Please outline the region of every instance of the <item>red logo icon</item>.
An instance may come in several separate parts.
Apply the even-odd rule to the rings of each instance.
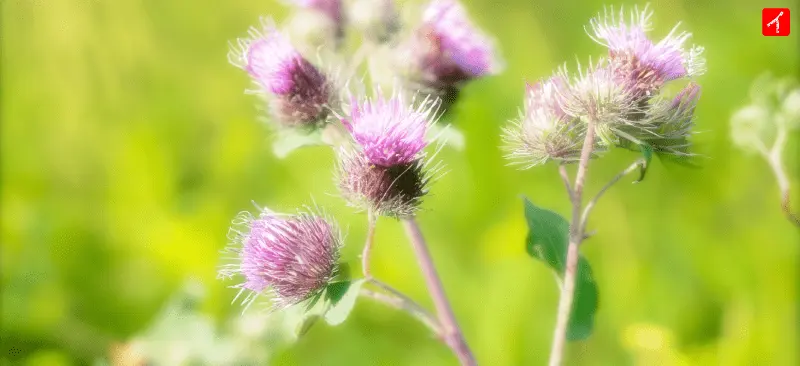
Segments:
[[[767,36],[788,36],[790,33],[790,12],[788,8],[764,8],[762,11],[762,35]]]

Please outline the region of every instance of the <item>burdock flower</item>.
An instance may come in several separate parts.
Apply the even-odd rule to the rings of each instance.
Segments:
[[[557,90],[563,97],[563,111],[569,116],[580,119],[584,123],[594,122],[596,132],[602,145],[614,145],[619,143],[620,127],[635,125],[634,120],[641,117],[642,111],[638,102],[631,90],[616,82],[613,72],[606,61],[602,59],[595,63],[590,62],[587,68],[583,70],[578,64],[578,73],[572,77],[565,66],[560,68],[556,75],[563,80],[567,80],[568,86]]]
[[[564,103],[563,97],[567,94],[567,84],[561,77],[554,77],[548,80],[538,82],[533,85],[527,84],[525,106],[518,120],[512,121],[512,125],[504,129],[504,140],[509,153],[506,157],[516,164],[521,165],[525,169],[551,161],[573,161],[578,159],[586,131],[585,126],[580,120],[565,113],[562,107]]]
[[[414,41],[409,48],[415,63],[414,67],[420,82],[426,87],[445,93],[450,89],[457,87],[460,83],[497,72],[499,68],[492,41],[472,24],[463,6],[457,0],[434,0],[428,4],[424,12],[422,25],[417,29]]]
[[[591,31],[589,35],[592,39],[608,48],[609,52],[610,65],[618,81],[634,91],[641,97],[648,97],[657,92],[665,82],[681,78],[702,74],[705,70],[705,62],[702,57],[703,47],[694,46],[686,50],[683,45],[691,37],[691,33],[677,31],[677,24],[669,34],[656,44],[645,35],[651,28],[650,19],[653,13],[646,7],[640,12],[636,7],[630,14],[630,22],[626,23],[624,11],[621,7],[618,14],[611,8],[590,21]]]
[[[390,216],[408,216],[415,212],[427,190],[426,186],[430,178],[424,171],[425,163],[423,149],[427,146],[426,135],[429,127],[434,120],[438,102],[426,98],[416,107],[406,102],[401,94],[396,94],[386,100],[379,91],[375,99],[352,100],[349,115],[341,119],[358,146],[354,149],[342,150],[339,177],[339,186],[344,197],[354,206],[372,210],[378,214]]]
[[[264,208],[256,218],[249,213],[242,214],[234,224],[245,226],[245,231],[232,230],[231,245],[228,250],[235,255],[234,262],[220,270],[220,276],[226,278],[239,274],[245,278],[243,283],[233,286],[241,289],[240,293],[249,291],[244,300],[249,305],[258,295],[265,294],[271,298],[274,308],[282,308],[299,303],[322,292],[336,275],[340,248],[342,241],[338,227],[328,218],[306,211],[300,211],[293,215],[276,213]]]
[[[638,127],[640,131],[631,131],[636,134],[639,140],[653,147],[656,152],[679,156],[691,156],[689,139],[694,125],[694,112],[701,93],[700,85],[693,83],[689,83],[672,99],[659,100],[651,104],[646,116]]]
[[[296,50],[285,36],[275,29],[268,19],[263,22],[262,30],[251,28],[250,33],[251,38],[238,40],[237,44],[229,54],[230,62],[246,71],[258,86],[257,93],[267,97],[273,117],[282,125],[292,127],[309,127],[316,126],[324,122],[328,114],[329,103],[333,96],[332,86],[327,77]]]

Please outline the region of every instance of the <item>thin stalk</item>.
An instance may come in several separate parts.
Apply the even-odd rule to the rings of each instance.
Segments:
[[[781,207],[784,214],[791,223],[800,228],[800,216],[792,212],[790,200],[790,182],[782,163],[782,153],[786,143],[788,133],[785,127],[781,126],[778,129],[776,139],[771,149],[767,150],[763,145],[763,142],[759,141],[760,145],[757,145],[759,151],[768,163],[773,172],[779,187],[781,202]]]
[[[363,295],[384,303],[397,309],[406,312],[415,317],[432,331],[437,337],[441,337],[441,330],[438,322],[434,316],[424,308],[406,295],[390,286],[373,278],[367,281],[384,291],[382,292],[375,291],[368,289],[361,289]]]
[[[582,193],[587,173],[588,164],[593,152],[595,137],[595,120],[589,120],[585,138],[582,148],[574,185],[572,189],[571,199],[572,207],[572,219],[570,227],[570,238],[568,246],[565,270],[559,301],[557,316],[549,362],[550,366],[561,366],[566,340],[566,334],[574,297],[577,266],[579,255],[579,246],[584,238],[581,222]]]
[[[639,159],[618,174],[601,189],[587,204],[583,211],[580,222],[581,222],[581,232],[586,232],[586,227],[589,215],[596,204],[603,194],[622,178],[627,175],[635,171],[646,163],[644,159]]]
[[[424,278],[435,307],[441,330],[442,337],[445,343],[450,347],[457,357],[462,365],[469,366],[473,366],[477,365],[476,361],[463,336],[450,305],[446,297],[444,290],[429,252],[424,238],[417,223],[413,217],[409,217],[402,220],[406,233],[409,238],[416,257],[423,273]]]
[[[568,173],[564,164],[560,164],[559,167],[559,173],[564,184],[569,198],[571,203],[573,200],[573,191],[571,186],[570,179]]]
[[[368,230],[367,235],[361,257],[362,265],[362,272],[365,278],[370,279],[371,277],[369,262],[372,246],[373,245],[377,218],[373,211],[369,209],[368,216]]]

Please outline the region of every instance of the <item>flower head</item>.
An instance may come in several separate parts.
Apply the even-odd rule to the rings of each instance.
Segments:
[[[281,123],[288,126],[314,125],[324,121],[328,113],[326,107],[332,97],[332,87],[327,77],[296,50],[285,36],[278,31],[267,20],[262,30],[250,29],[251,39],[239,39],[237,48],[231,50],[229,58],[233,64],[247,71],[259,88],[259,93],[269,96],[271,111],[276,119]]]
[[[427,98],[414,107],[414,99],[408,104],[399,92],[386,100],[379,91],[375,99],[353,100],[350,115],[341,120],[350,133],[358,146],[354,149],[343,149],[340,154],[339,187],[344,198],[353,206],[371,210],[377,214],[389,216],[410,216],[416,211],[426,191],[431,176],[424,169],[426,164],[423,151],[427,144],[426,135],[429,127],[434,120],[434,116],[438,103]]]
[[[677,26],[659,42],[655,43],[648,38],[646,34],[651,28],[650,19],[653,13],[645,7],[641,12],[636,8],[630,12],[630,21],[626,23],[624,11],[621,7],[617,14],[612,7],[590,21],[591,32],[589,36],[609,49],[610,64],[618,81],[635,91],[642,96],[649,96],[654,93],[666,82],[680,78],[698,75],[704,73],[704,60],[701,56],[703,51],[702,47],[695,46],[687,50],[683,46],[692,35],[687,32],[677,32]]]
[[[519,119],[512,122],[511,126],[504,129],[504,140],[510,153],[506,156],[515,163],[520,164],[526,169],[546,162],[550,160],[563,161],[573,161],[578,158],[585,134],[584,124],[578,119],[567,114],[562,108],[564,102],[563,97],[568,94],[566,81],[559,77],[554,77],[548,80],[538,82],[533,85],[527,84],[525,106]]]
[[[296,304],[320,293],[335,276],[339,257],[339,251],[342,241],[338,227],[327,218],[313,213],[300,211],[294,215],[276,213],[264,208],[256,218],[249,213],[241,214],[239,224],[243,224],[247,229],[243,232],[232,230],[233,236],[230,251],[235,254],[235,263],[224,268],[220,272],[221,277],[231,277],[235,274],[243,274],[244,282],[233,287],[252,292],[246,297],[245,302],[253,301],[255,296],[266,292],[272,299],[274,305],[279,308]]]
[[[600,143],[604,145],[612,145],[620,141],[617,132],[618,127],[631,124],[632,120],[642,112],[639,103],[630,90],[616,82],[613,72],[606,61],[602,59],[595,63],[590,62],[588,67],[583,69],[578,65],[578,73],[572,77],[565,66],[560,68],[556,75],[568,83],[568,87],[558,89],[563,95],[563,111],[568,115],[587,123],[591,120],[596,126],[597,134],[600,138]]]
[[[417,66],[421,71],[423,81],[433,87],[444,87],[496,72],[498,68],[493,45],[490,39],[472,25],[463,6],[457,0],[433,0],[426,8],[423,15],[423,23],[417,33],[417,43],[413,45]]]
[[[343,197],[351,206],[371,211],[378,215],[397,217],[411,216],[418,210],[423,198],[428,192],[427,187],[430,181],[430,173],[425,171],[425,163],[421,158],[408,163],[402,163],[389,166],[383,166],[374,164],[364,155],[357,151],[341,150],[340,155],[340,164],[338,176],[338,185]]]
[[[690,83],[670,100],[661,98],[650,104],[645,117],[638,121],[635,129],[630,129],[630,134],[635,136],[640,141],[652,146],[656,152],[679,156],[691,156],[689,149],[690,145],[689,138],[692,134],[692,129],[694,125],[695,109],[701,94],[701,87],[695,83]]]
[[[350,115],[341,121],[362,149],[363,153],[372,164],[388,167],[398,165],[411,163],[419,158],[422,151],[428,144],[425,137],[429,127],[433,121],[437,103],[426,98],[417,108],[408,104],[399,92],[386,100],[379,91],[376,98],[359,101],[353,97],[350,108]]]

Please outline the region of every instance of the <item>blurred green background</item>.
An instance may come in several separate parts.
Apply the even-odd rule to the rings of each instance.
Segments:
[[[226,62],[227,41],[240,36],[265,13],[283,20],[290,11],[277,1],[3,0],[1,17],[2,221],[2,364],[65,365],[90,363],[149,326],[167,299],[190,278],[204,285],[207,296],[199,309],[218,323],[241,312],[227,283],[215,279],[230,220],[241,210],[253,210],[252,201],[286,212],[313,199],[336,216],[348,233],[344,259],[355,260],[364,238],[365,217],[342,205],[332,181],[333,152],[325,147],[306,148],[278,161],[271,152],[271,134],[258,119],[254,98],[241,93],[249,85],[246,75]],[[682,1],[655,2],[655,40],[666,34],[678,20],[706,50],[708,73],[698,79],[704,90],[697,112],[696,150],[707,157],[701,170],[655,163],[642,185],[619,184],[599,203],[589,226],[598,233],[583,246],[600,287],[600,306],[593,338],[569,345],[569,365],[798,365],[798,233],[781,215],[776,184],[765,162],[731,147],[728,124],[732,110],[746,102],[750,83],[761,72],[799,76],[798,4],[784,1]],[[449,172],[434,185],[419,220],[468,341],[482,365],[542,365],[548,356],[558,291],[549,268],[525,255],[521,194],[539,205],[568,215],[568,203],[554,165],[519,171],[507,166],[498,147],[500,129],[521,107],[523,81],[545,77],[561,63],[604,54],[585,34],[582,26],[607,3],[596,1],[561,2],[465,0],[474,21],[496,38],[507,67],[502,74],[469,84],[451,116],[467,138],[464,152],[446,148],[439,156]],[[363,299],[347,322],[337,327],[317,326],[296,344],[274,350],[271,365],[455,365],[453,356],[410,317]],[[396,220],[380,220],[372,267],[377,276],[430,306],[416,262]],[[763,37],[759,28],[762,7],[791,7],[795,28],[789,37]],[[591,165],[588,188],[592,193],[637,156],[617,150]],[[798,136],[795,132],[785,162],[800,198]]]

